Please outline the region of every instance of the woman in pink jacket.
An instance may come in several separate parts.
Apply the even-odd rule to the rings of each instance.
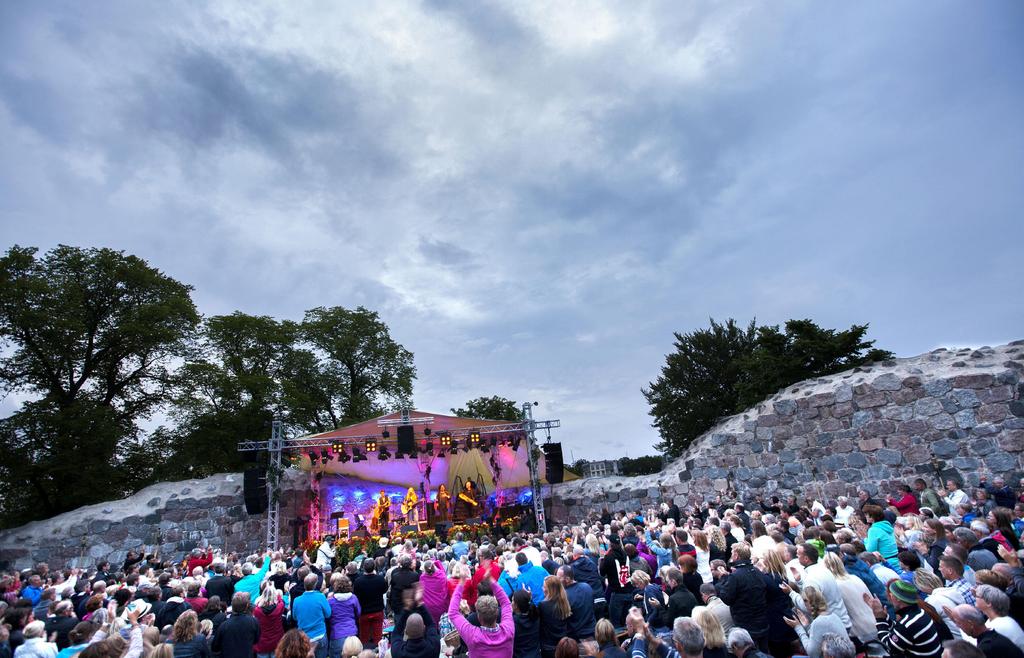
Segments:
[[[463,591],[467,584],[467,580],[463,579],[453,593],[448,611],[450,619],[459,632],[461,640],[465,643],[470,656],[474,658],[511,658],[514,644],[514,621],[511,604],[505,592],[499,587],[493,588],[494,596],[479,596],[476,605],[476,611],[481,627],[471,625],[460,612],[459,607],[463,597]]]
[[[443,565],[439,560],[425,560],[423,566],[423,572],[419,581],[422,586],[424,604],[436,624],[440,621],[442,614],[448,609],[449,597],[448,584]]]

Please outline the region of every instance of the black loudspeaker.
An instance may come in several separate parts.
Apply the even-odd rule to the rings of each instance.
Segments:
[[[414,430],[413,425],[403,425],[397,427],[397,455],[415,455],[416,453]]]
[[[548,483],[552,484],[563,483],[564,467],[562,448],[561,443],[546,443],[542,445],[545,455],[545,476]]]
[[[247,514],[254,515],[266,512],[268,504],[268,496],[266,478],[266,470],[259,468],[251,468],[244,471],[243,490],[244,502]]]
[[[443,523],[439,523],[435,524],[435,535],[443,542],[447,542],[448,536],[449,531],[452,526],[452,522],[447,522]]]

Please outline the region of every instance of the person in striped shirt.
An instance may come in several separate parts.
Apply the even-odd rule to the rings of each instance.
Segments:
[[[895,616],[890,618],[880,600],[865,593],[864,600],[871,606],[875,617],[879,640],[892,658],[940,658],[943,648],[937,625],[930,615],[918,605],[919,595],[915,585],[901,579],[890,581],[887,587],[887,596],[895,610]]]

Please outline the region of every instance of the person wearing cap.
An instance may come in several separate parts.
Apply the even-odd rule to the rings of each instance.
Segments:
[[[893,658],[912,656],[916,658],[940,658],[943,648],[936,622],[919,605],[919,592],[913,584],[901,579],[897,579],[890,582],[887,588],[887,596],[895,611],[894,617],[890,619],[879,599],[865,594],[863,599],[871,606],[875,619],[880,642]]]

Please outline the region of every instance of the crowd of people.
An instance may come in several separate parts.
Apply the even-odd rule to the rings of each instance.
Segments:
[[[333,564],[332,551],[284,551],[246,556],[200,548],[171,565],[152,555],[129,553],[122,564],[101,563],[90,569],[47,566],[0,574],[0,658],[315,658],[436,658],[467,653],[472,658],[651,658],[791,658],[851,658],[858,655],[927,658],[1024,658],[1024,575],[1020,554],[1024,517],[1024,488],[983,480],[970,496],[953,480],[940,493],[923,479],[893,486],[884,497],[862,489],[856,499],[758,497],[742,502],[720,498],[696,506],[653,500],[648,510],[608,511],[541,533],[519,533],[470,541],[461,535],[391,543],[386,539],[346,564]]]

